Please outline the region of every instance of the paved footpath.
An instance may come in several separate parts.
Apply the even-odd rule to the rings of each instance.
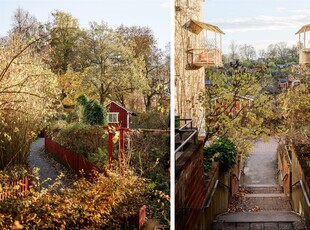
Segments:
[[[275,138],[269,138],[269,142],[259,141],[255,143],[253,151],[249,155],[247,163],[244,169],[245,175],[243,179],[243,185],[252,184],[272,184],[276,185],[277,183],[276,177],[277,167],[277,161],[276,152],[278,144]]]
[[[29,163],[31,168],[32,168],[36,167],[40,169],[39,172],[39,176],[40,182],[43,188],[47,188],[50,185],[54,183],[62,170],[60,165],[52,159],[47,156],[44,152],[44,138],[38,138],[31,146],[31,151],[29,157]],[[70,183],[71,179],[67,177],[68,178],[65,178],[61,179],[61,187],[67,187]]]

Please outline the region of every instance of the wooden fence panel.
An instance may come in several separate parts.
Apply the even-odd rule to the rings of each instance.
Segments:
[[[12,196],[20,197],[24,197],[27,195],[27,191],[29,191],[30,184],[30,180],[28,176],[24,176],[21,180],[15,181],[11,181],[9,184],[9,188],[11,188],[12,189],[0,192],[0,201],[2,201]],[[15,185],[16,187],[18,184],[19,188],[18,189],[14,189]]]
[[[45,148],[51,153],[60,161],[66,166],[71,169],[77,174],[81,174],[80,173],[82,169],[84,173],[84,176],[88,179],[94,179],[95,173],[92,171],[102,172],[104,172],[95,165],[88,161],[85,157],[81,156],[73,151],[65,148],[61,146],[61,145],[46,137],[45,138]]]

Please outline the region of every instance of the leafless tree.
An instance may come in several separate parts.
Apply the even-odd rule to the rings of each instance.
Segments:
[[[231,53],[230,52],[231,59],[237,59],[238,57],[238,53],[237,53],[239,46],[234,40],[232,40],[229,46]]]
[[[242,58],[248,60],[248,61],[254,59],[256,56],[256,52],[254,47],[253,46],[253,45],[248,44],[244,44],[239,46],[239,51]]]

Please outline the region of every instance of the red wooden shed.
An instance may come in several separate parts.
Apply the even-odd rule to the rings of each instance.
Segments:
[[[137,115],[133,112],[125,108],[121,105],[113,101],[112,101],[105,105],[108,113],[107,117],[108,121],[108,124],[113,124],[119,126],[123,128],[129,128],[130,122],[130,116],[135,116]]]

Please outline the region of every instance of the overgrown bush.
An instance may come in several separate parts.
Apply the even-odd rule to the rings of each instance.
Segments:
[[[227,137],[223,137],[219,138],[213,143],[209,146],[204,148],[204,164],[206,165],[210,165],[210,159],[212,162],[213,158],[215,161],[219,161],[221,170],[224,172],[226,172],[233,167],[236,163],[236,158],[237,152],[235,144]]]
[[[82,123],[72,123],[60,130],[57,136],[55,136],[55,141],[64,147],[71,150],[76,152],[79,154],[88,158],[89,154],[92,153],[98,152],[98,148],[103,148],[106,144],[104,139],[102,137],[105,131],[103,127],[99,126],[95,126],[89,125]]]
[[[71,123],[79,122],[80,119],[78,113],[75,111],[73,111],[69,113],[66,118],[66,122]]]
[[[152,111],[147,111],[143,113],[139,113],[136,117],[133,117],[132,122],[132,126],[130,126],[134,128],[149,129],[168,129],[169,127],[169,122],[170,118],[169,115],[156,110],[150,110]]]
[[[150,216],[154,218],[160,217],[161,222],[166,225],[169,225],[170,209],[170,202],[167,198],[170,193],[170,175],[169,171],[170,167],[170,156],[169,145],[167,145],[167,138],[170,134],[163,132],[149,132],[133,131],[129,133],[131,141],[131,151],[126,155],[126,159],[131,168],[135,169],[137,174],[149,179],[154,183],[154,189],[156,190],[150,198],[150,201],[147,206],[150,207]]]
[[[25,199],[8,199],[2,202],[0,208],[0,225],[1,229],[11,229],[15,220],[25,229],[122,229],[122,226],[129,216],[136,213],[139,206],[146,203],[146,200],[150,193],[153,187],[149,182],[144,179],[138,177],[127,171],[125,175],[122,176],[117,173],[109,171],[107,176],[99,173],[97,180],[92,183],[83,178],[79,179],[74,185],[74,188],[65,189],[61,195],[56,193],[52,195],[44,190],[41,192],[32,187],[29,194]]]
[[[0,170],[2,170],[6,167],[10,167],[16,165],[27,165],[30,149],[31,144],[37,134],[38,129],[38,125],[32,119],[22,115],[14,114],[16,115],[2,113],[0,119]]]
[[[103,169],[105,168],[108,162],[108,152],[107,148],[103,148],[103,149],[99,147],[98,150],[98,151],[90,153],[88,157],[88,160],[100,168]]]
[[[47,131],[47,136],[52,139],[54,140],[58,135],[60,131],[68,126],[68,123],[64,120],[56,120],[52,122],[47,128],[46,133]]]

